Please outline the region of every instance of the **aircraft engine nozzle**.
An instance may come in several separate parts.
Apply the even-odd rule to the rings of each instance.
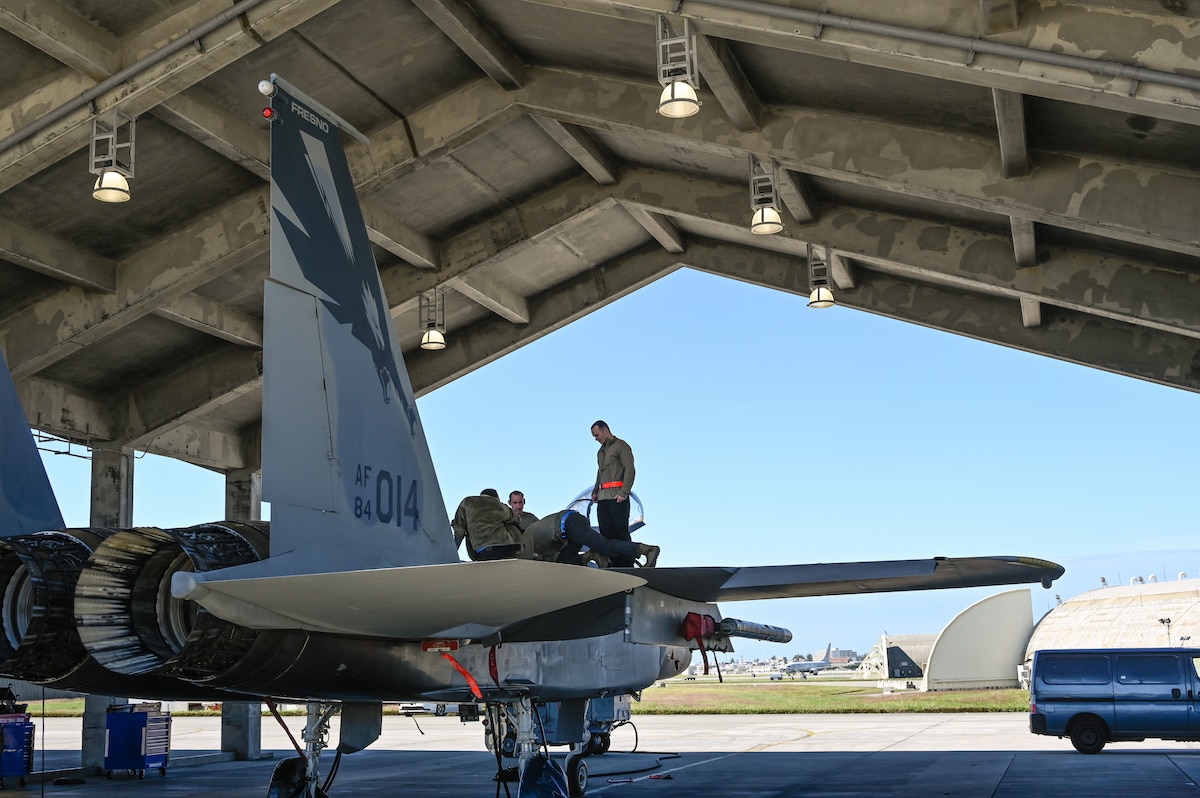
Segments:
[[[73,673],[87,660],[88,655],[75,630],[72,613],[75,586],[81,565],[100,542],[109,534],[109,530],[82,528],[40,532],[6,538],[0,544],[0,616],[4,630],[0,638],[0,674],[32,682],[46,683]]]
[[[197,683],[209,681],[238,664],[253,644],[259,632],[218,619],[192,601],[174,597],[171,587],[175,575],[214,570],[257,561],[267,556],[269,527],[265,522],[224,522],[172,529],[144,527],[117,531],[97,546],[80,573],[74,599],[74,615],[80,638],[90,655],[105,668],[120,674],[155,674]]]
[[[719,632],[726,637],[740,637],[771,642],[786,643],[792,641],[792,633],[785,628],[745,621],[732,618],[725,618],[720,621]]]

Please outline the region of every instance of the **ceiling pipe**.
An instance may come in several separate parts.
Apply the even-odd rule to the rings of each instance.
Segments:
[[[187,46],[197,42],[204,36],[263,2],[265,0],[242,0],[197,27],[192,28],[165,45],[101,81],[75,98],[51,111],[0,141],[0,153],[5,151],[54,124],[80,108],[89,104],[102,94],[118,86],[130,78],[162,61]]]
[[[965,36],[928,31],[825,13],[791,8],[757,0],[701,0],[688,5],[709,6],[812,24],[819,30],[825,27],[841,29],[963,50],[967,54],[985,54],[1081,70],[1103,76],[1127,79],[1136,83],[1147,82],[1200,92],[1200,78],[1064,53],[1056,53]],[[690,16],[684,11],[680,16]],[[703,17],[693,17],[702,22]]]

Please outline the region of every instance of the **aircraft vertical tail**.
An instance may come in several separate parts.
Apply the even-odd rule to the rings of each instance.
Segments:
[[[35,532],[60,529],[65,526],[60,509],[32,435],[4,356],[0,351],[0,417],[0,528],[0,538]]]
[[[263,498],[272,504],[271,559],[291,573],[457,562],[449,521],[370,245],[340,137],[341,131],[366,139],[336,115],[272,75],[271,277],[264,292]]]

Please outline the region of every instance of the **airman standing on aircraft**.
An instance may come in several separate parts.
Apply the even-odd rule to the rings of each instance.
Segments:
[[[502,503],[495,489],[489,488],[482,491],[479,496],[468,496],[460,502],[451,525],[454,532],[456,549],[467,540],[467,553],[470,559],[480,561],[519,557],[524,538],[518,514],[509,506]]]
[[[571,509],[567,509],[547,516],[532,524],[525,533],[528,544],[524,557],[531,559],[530,548],[537,559],[562,563],[582,565],[584,561],[579,550],[586,545],[597,557],[602,568],[619,558],[630,563],[629,567],[633,567],[636,558],[645,556],[645,564],[641,567],[655,567],[660,551],[660,547],[632,541],[609,540],[593,529],[585,516]]]
[[[526,500],[522,491],[515,490],[510,493],[508,504],[520,518],[519,524],[522,530],[527,530],[531,524],[538,520],[537,516],[524,510]]]
[[[591,432],[595,440],[601,444],[597,457],[598,463],[597,475],[591,498],[597,505],[597,519],[601,535],[612,541],[630,541],[629,525],[630,507],[628,501],[635,477],[634,458],[629,444],[613,435],[607,423],[598,419],[591,427]],[[632,558],[618,557],[610,563],[616,567],[633,567]]]

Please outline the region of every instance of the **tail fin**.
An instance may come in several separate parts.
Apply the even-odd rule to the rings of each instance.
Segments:
[[[315,572],[457,561],[449,521],[352,182],[338,129],[363,137],[329,111],[274,76],[271,158],[271,279],[266,286],[264,304],[263,498],[272,504],[271,558],[286,554],[292,572]]]
[[[823,660],[824,663],[828,663],[832,660],[830,660],[832,646],[831,642],[827,644],[827,649],[824,655]]]
[[[4,356],[0,351],[0,417],[0,538],[40,531],[60,529],[65,526],[60,509],[38,451]]]

